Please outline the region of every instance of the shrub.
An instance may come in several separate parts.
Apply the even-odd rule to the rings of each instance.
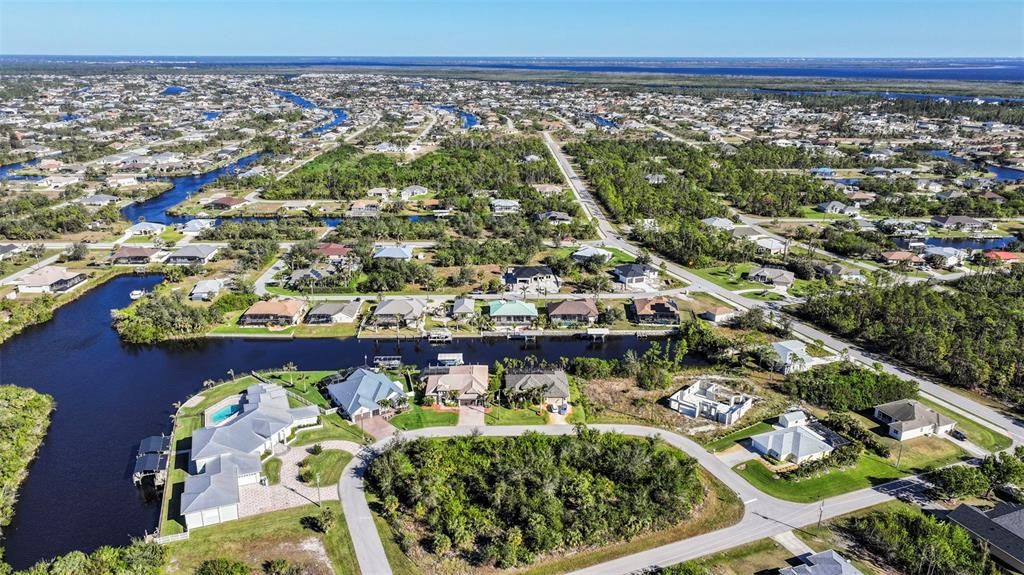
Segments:
[[[248,565],[239,561],[224,559],[215,559],[202,562],[196,570],[194,575],[250,575],[252,570]]]

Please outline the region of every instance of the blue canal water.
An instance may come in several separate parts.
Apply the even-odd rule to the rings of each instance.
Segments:
[[[205,121],[211,121],[217,119],[222,113],[219,111],[208,111],[203,114]]]
[[[36,159],[0,166],[0,181],[7,180],[26,180],[30,181],[43,179],[43,176],[27,176],[17,175],[15,172],[25,168],[31,167],[37,164],[40,160]]]
[[[193,218],[181,217],[174,217],[167,215],[166,211],[180,203],[199,190],[204,186],[213,182],[223,176],[230,175],[240,171],[266,154],[258,153],[242,157],[236,161],[218,169],[195,176],[189,175],[167,179],[172,183],[172,187],[164,193],[144,201],[134,203],[124,207],[122,213],[126,219],[134,223],[142,220],[164,224],[182,223]]]
[[[20,493],[12,525],[5,532],[6,559],[16,568],[25,568],[39,560],[77,549],[88,551],[105,544],[124,544],[157,526],[159,505],[143,501],[131,482],[131,467],[138,442],[145,436],[170,433],[173,404],[200,390],[203,380],[226,378],[228,369],[240,374],[249,370],[275,368],[290,362],[305,370],[332,370],[361,364],[377,355],[401,355],[406,363],[423,366],[445,352],[463,352],[466,361],[491,365],[498,359],[530,355],[552,361],[563,357],[594,356],[621,358],[629,348],[644,352],[651,342],[630,337],[611,338],[602,343],[570,338],[549,338],[530,344],[502,339],[464,340],[435,347],[421,342],[383,342],[349,339],[248,340],[240,339],[211,339],[190,344],[139,346],[123,345],[110,325],[110,310],[128,306],[131,290],[151,290],[160,278],[155,276],[124,276],[114,279],[57,311],[50,322],[32,327],[0,346],[0,381],[30,387],[53,396],[57,404],[50,429]]]
[[[925,150],[926,153],[939,158],[951,160],[958,163],[969,165],[978,169],[987,170],[995,175],[995,181],[1016,181],[1024,178],[1024,171],[1000,166],[996,166],[968,160],[951,154],[950,150]]]
[[[919,241],[928,246],[949,247],[964,250],[988,250],[1001,249],[1005,248],[1017,239],[1012,236],[1005,236],[994,238],[982,238],[978,239],[966,237],[930,237],[919,240],[900,239],[896,241],[897,245],[904,248],[908,247],[911,241]]]
[[[168,86],[160,93],[163,95],[178,95],[189,92],[188,88],[180,86]]]
[[[344,109],[340,108],[322,108],[329,111],[334,115],[333,119],[319,126],[308,131],[301,136],[308,137],[321,134],[331,130],[347,121],[348,115]],[[273,93],[288,100],[299,107],[306,109],[314,109],[321,108],[311,101],[287,90],[275,89]]]
[[[69,122],[77,120],[82,118],[82,116],[81,115],[73,114],[64,114],[61,118],[62,121]]]
[[[465,129],[469,129],[479,124],[479,120],[477,116],[473,114],[457,108],[454,106],[446,105],[444,106],[436,106],[436,108],[442,110],[458,115],[462,120],[461,128]]]
[[[611,120],[595,114],[591,114],[590,117],[593,122],[602,127],[617,128],[618,124]]]

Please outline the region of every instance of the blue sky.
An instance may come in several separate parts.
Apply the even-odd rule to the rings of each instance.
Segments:
[[[1024,3],[1020,0],[395,0],[336,0],[332,2],[301,0],[0,0],[0,54],[210,55],[431,56],[642,56],[883,57],[1024,57]]]

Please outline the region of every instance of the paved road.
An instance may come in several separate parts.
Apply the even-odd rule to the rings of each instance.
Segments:
[[[866,489],[827,499],[823,503],[801,504],[783,501],[761,493],[717,457],[686,437],[664,430],[634,425],[591,425],[593,429],[616,432],[633,436],[659,436],[669,444],[687,453],[736,494],[745,505],[744,517],[737,524],[721,530],[668,544],[580,570],[574,573],[592,575],[619,575],[652,566],[666,566],[720,551],[806,526],[819,521],[892,500],[895,492],[882,487]],[[338,486],[339,494],[362,573],[384,575],[392,573],[365,496],[363,474],[368,458],[358,458],[348,465]],[[564,435],[574,433],[574,426],[461,426],[428,428],[402,433],[403,438],[467,436],[476,433],[486,436],[519,436],[530,431],[551,435]],[[374,450],[385,446],[393,439],[386,439],[373,445]]]
[[[867,365],[880,364],[883,370],[907,380],[915,381],[924,395],[966,416],[1001,430],[1017,443],[1024,443],[1024,423],[1019,419],[1010,417],[906,370],[884,358],[870,353],[839,339],[795,318],[791,318],[793,332],[811,341],[820,340],[828,347],[838,351],[847,350],[850,359]],[[562,150],[549,133],[544,132],[544,140],[589,216],[597,221],[599,231],[606,245],[617,248],[634,255],[640,250],[624,238],[610,222],[584,183],[578,176]],[[764,302],[758,301],[733,292],[701,277],[670,261],[664,260],[665,268],[668,272],[689,282],[693,291],[707,292],[735,306],[745,309],[765,306]],[[663,260],[655,256],[652,263],[660,266]]]

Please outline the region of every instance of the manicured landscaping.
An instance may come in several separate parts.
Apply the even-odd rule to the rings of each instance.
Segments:
[[[488,411],[485,416],[485,421],[487,425],[542,425],[547,423],[547,415],[542,411],[531,409],[511,409],[495,405],[488,407]]]
[[[984,425],[931,401],[918,397],[919,401],[940,413],[954,419],[957,423],[956,427],[966,435],[969,441],[991,452],[1002,451],[1012,446],[1012,439]]]
[[[337,520],[335,527],[325,535],[304,526],[303,518],[319,514],[319,509],[315,504],[241,519],[192,531],[188,540],[168,545],[169,559],[164,572],[168,575],[191,575],[199,564],[206,560],[222,558],[245,562],[255,569],[261,568],[264,562],[275,559],[285,559],[294,564],[306,564],[317,563],[320,556],[316,547],[322,544],[331,567],[335,573],[356,574],[359,570],[346,521],[337,502],[325,502],[324,505],[334,510]]]
[[[727,266],[723,266],[706,268],[693,268],[689,270],[695,274],[724,288],[734,291],[748,289],[762,289],[766,287],[763,284],[742,279],[743,275],[753,269],[754,265],[749,263],[744,263],[733,266],[731,273]]]
[[[334,414],[326,415],[320,417],[322,427],[298,432],[295,439],[292,443],[293,446],[302,446],[335,439],[352,441],[363,444],[367,443],[372,439],[357,426],[345,420],[335,412]]]
[[[704,445],[706,450],[713,453],[719,451],[730,448],[738,442],[742,440],[758,434],[767,432],[772,430],[773,426],[767,422],[761,421],[747,427],[732,432],[726,435],[709,442]]]
[[[453,426],[457,424],[458,420],[458,413],[454,411],[443,411],[433,408],[416,405],[412,405],[407,410],[400,414],[393,416],[390,422],[393,426],[401,430],[409,430],[420,429],[425,427],[446,426]]]
[[[352,458],[352,455],[345,451],[333,449],[324,449],[318,454],[311,454],[300,463],[300,472],[302,481],[311,485],[315,484],[319,476],[319,484],[326,486],[337,484],[344,468]]]
[[[269,485],[275,485],[279,483],[280,479],[280,472],[282,464],[282,460],[276,457],[272,457],[264,461],[262,470],[263,474],[266,478]]]

